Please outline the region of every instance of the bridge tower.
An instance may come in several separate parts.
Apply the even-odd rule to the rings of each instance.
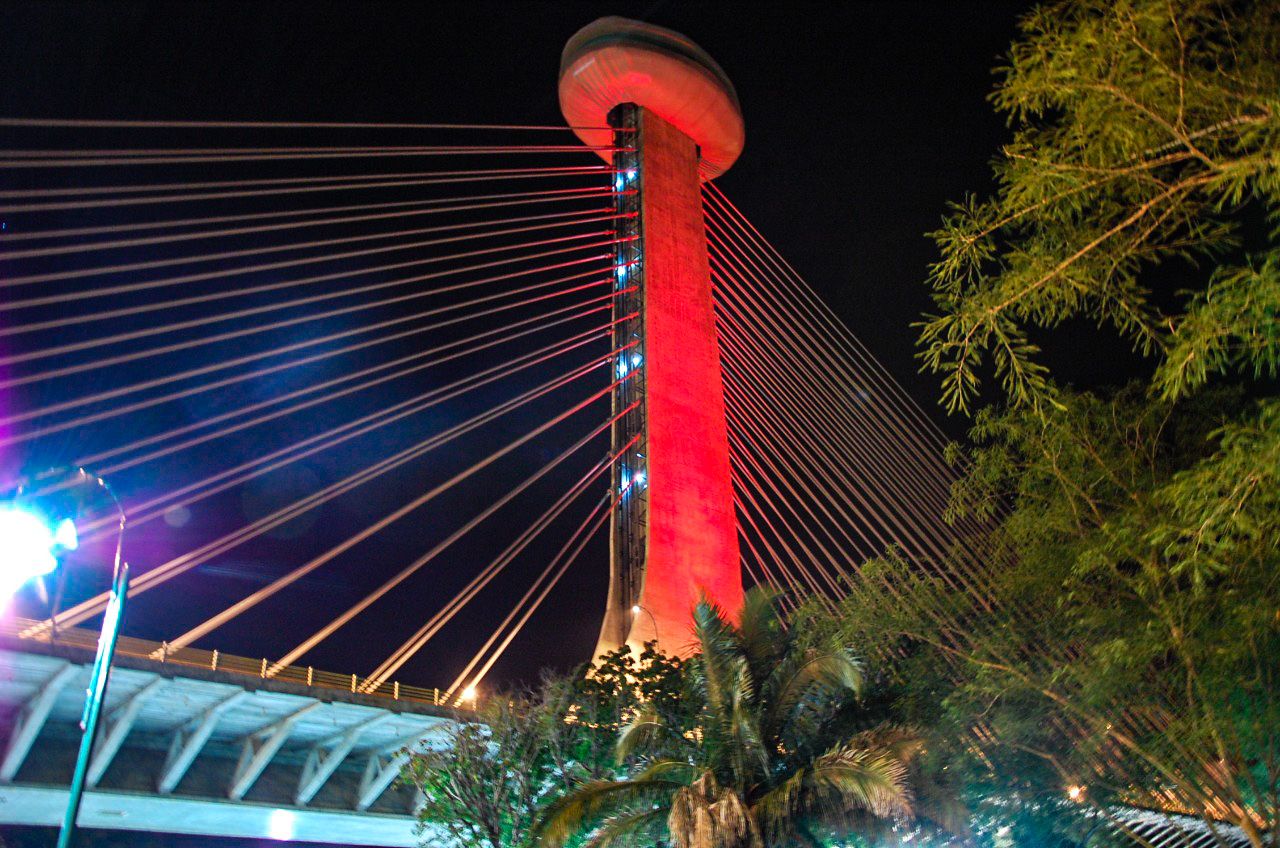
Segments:
[[[614,410],[626,409],[639,399],[638,407],[614,424],[613,451],[624,453],[614,468],[612,484],[621,497],[612,517],[610,586],[597,655],[627,642],[635,647],[654,639],[665,652],[686,656],[692,647],[692,608],[703,593],[733,615],[742,603],[741,567],[731,485],[725,411],[700,185],[732,166],[743,146],[744,127],[735,91],[720,67],[694,43],[676,32],[625,18],[606,17],[589,24],[569,39],[562,56],[558,93],[563,114],[583,142],[599,149],[614,166],[622,233],[637,237],[618,246],[617,286],[626,293],[615,299],[615,349],[636,341],[617,363],[618,377],[630,375],[615,391]]]

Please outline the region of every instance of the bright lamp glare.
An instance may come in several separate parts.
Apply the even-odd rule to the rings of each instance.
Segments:
[[[30,579],[50,573],[57,567],[55,551],[61,548],[73,549],[76,544],[74,526],[68,521],[63,523],[69,528],[69,532],[60,525],[56,533],[46,523],[40,515],[12,506],[0,507],[0,591],[6,597]]]
[[[63,520],[55,527],[53,537],[55,545],[65,550],[76,550],[78,547],[78,535],[74,522],[69,518]]]
[[[472,685],[465,687],[461,695],[461,700],[468,702],[472,702],[476,700],[478,695],[476,688]]]

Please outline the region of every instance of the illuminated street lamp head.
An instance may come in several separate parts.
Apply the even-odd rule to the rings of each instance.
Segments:
[[[463,702],[470,703],[474,703],[478,696],[477,688],[473,685],[468,685],[462,692],[460,698]]]
[[[1073,801],[1081,801],[1085,790],[1083,786],[1077,785],[1071,785],[1067,791],[1068,797]]]
[[[0,537],[4,543],[0,550],[0,598],[8,597],[27,581],[51,573],[56,567],[58,553],[76,549],[78,540],[74,523],[68,518],[52,526],[40,514],[13,504],[0,507]]]

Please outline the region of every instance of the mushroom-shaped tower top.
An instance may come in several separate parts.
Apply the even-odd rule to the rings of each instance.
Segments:
[[[559,100],[564,117],[585,145],[607,147],[612,143],[612,133],[606,128],[610,111],[619,104],[630,103],[646,108],[690,137],[701,148],[700,174],[705,181],[720,175],[736,161],[744,145],[744,123],[733,86],[717,63],[692,41],[677,32],[635,20],[612,16],[601,18],[581,29],[567,43],[562,54],[559,82]]]

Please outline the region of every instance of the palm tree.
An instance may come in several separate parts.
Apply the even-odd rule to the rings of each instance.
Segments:
[[[828,828],[859,828],[910,818],[913,814],[912,761],[923,745],[917,732],[886,724],[858,727],[858,709],[866,679],[862,666],[846,649],[804,646],[795,631],[788,632],[778,613],[774,594],[757,588],[748,592],[738,625],[705,599],[695,608],[694,623],[700,650],[687,664],[691,721],[680,724],[651,707],[642,709],[622,731],[618,744],[619,761],[635,764],[631,778],[588,782],[550,805],[539,824],[540,844],[558,848],[572,837],[590,831],[587,843],[598,848],[665,841],[673,848],[753,848],[819,845],[818,833]]]

